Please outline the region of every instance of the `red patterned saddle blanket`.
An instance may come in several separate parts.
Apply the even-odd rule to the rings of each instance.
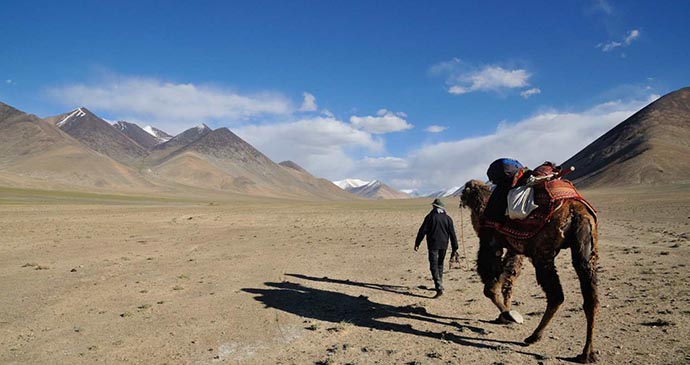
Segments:
[[[534,202],[539,206],[524,219],[520,220],[507,219],[505,222],[499,222],[487,219],[483,221],[484,226],[492,228],[501,233],[509,237],[520,240],[529,239],[536,235],[545,225],[551,218],[555,210],[566,200],[576,200],[585,204],[596,218],[596,211],[591,204],[582,197],[570,181],[561,179],[548,181],[534,186]]]

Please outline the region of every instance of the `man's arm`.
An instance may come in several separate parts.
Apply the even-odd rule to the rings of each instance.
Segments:
[[[448,216],[449,230],[449,234],[451,242],[452,250],[452,252],[457,252],[458,250],[458,243],[452,219]]]
[[[414,250],[417,251],[425,235],[426,235],[427,227],[429,219],[429,215],[427,215],[424,220],[418,231],[418,233],[415,242]]]

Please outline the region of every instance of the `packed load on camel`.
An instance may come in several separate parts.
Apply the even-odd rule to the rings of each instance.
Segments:
[[[567,198],[572,198],[584,200],[576,191],[570,182],[554,183],[549,182],[559,179],[574,170],[574,168],[564,169],[548,160],[533,170],[524,166],[517,160],[505,158],[495,160],[489,167],[487,173],[490,182],[495,185],[484,212],[484,218],[495,225],[501,225],[510,220],[522,220],[528,218],[532,212],[550,202],[552,198],[557,198],[552,193],[559,189],[560,199]]]

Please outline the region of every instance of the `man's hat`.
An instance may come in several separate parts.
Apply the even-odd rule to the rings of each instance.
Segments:
[[[445,205],[441,199],[437,198],[432,202],[433,207],[434,206],[440,208],[445,208]]]

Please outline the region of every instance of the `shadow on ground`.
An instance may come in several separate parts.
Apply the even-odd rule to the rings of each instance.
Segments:
[[[341,279],[336,279],[325,277],[318,278],[301,274],[290,274],[288,273],[284,275],[301,279],[319,282],[324,282],[355,286],[371,289],[384,291],[397,294],[420,298],[430,298],[430,297],[412,293],[409,290],[410,288],[406,286],[393,285],[369,283],[353,281],[348,279],[343,280]],[[432,289],[435,293],[436,290]]]
[[[245,292],[257,295],[255,299],[269,308],[273,308],[302,317],[335,323],[346,321],[355,326],[385,331],[392,331],[412,335],[447,340],[463,346],[500,351],[510,351],[536,357],[541,355],[509,349],[506,345],[524,346],[523,342],[516,342],[460,335],[446,331],[439,332],[420,330],[413,327],[412,323],[423,322],[446,326],[457,332],[467,332],[483,336],[489,333],[486,329],[468,324],[462,324],[457,321],[468,322],[472,319],[448,317],[428,313],[425,308],[414,306],[404,306],[400,307],[371,301],[368,297],[361,295],[357,297],[342,293],[308,287],[298,283],[284,282],[266,282],[266,288],[249,288],[241,289]],[[392,320],[405,323],[393,323],[387,321]],[[368,286],[377,284],[363,284],[357,286]],[[301,277],[292,273],[293,277]]]

